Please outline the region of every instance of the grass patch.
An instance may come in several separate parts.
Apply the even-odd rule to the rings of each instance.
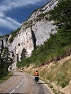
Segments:
[[[5,77],[1,78],[0,79],[0,84],[8,79],[10,78],[8,77],[10,77],[14,74],[12,72],[8,72],[8,73]]]
[[[53,70],[49,72],[47,76],[47,79],[54,82],[55,81],[57,81],[57,83],[55,83],[63,88],[67,85],[68,85],[71,77],[71,59],[67,61],[60,65],[59,63],[57,66],[57,63],[54,67],[53,65],[54,68],[51,69]]]

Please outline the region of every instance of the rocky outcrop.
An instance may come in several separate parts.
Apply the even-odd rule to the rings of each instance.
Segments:
[[[19,32],[20,33],[16,35],[18,36],[16,36],[11,44],[8,42],[9,48],[10,51],[14,51],[14,54],[17,55],[18,53],[19,57],[19,61],[21,57],[21,53],[23,49],[24,48],[25,48],[27,52],[27,56],[28,58],[31,54],[31,51],[34,50],[34,44],[32,40],[33,40],[32,35],[31,29],[29,28],[28,28],[24,30],[23,26],[22,26]]]
[[[53,0],[47,4],[43,7],[32,13],[32,14],[27,21],[23,22],[21,27],[20,31],[16,33],[16,35],[11,43],[10,42],[9,40],[11,39],[12,35],[11,33],[8,38],[7,43],[6,42],[3,44],[9,48],[9,51],[13,51],[14,55],[14,62],[17,62],[17,55],[19,59],[20,62],[21,55],[23,48],[25,48],[27,52],[27,57],[29,57],[34,49],[36,48],[36,46],[43,44],[44,44],[44,43],[48,38],[49,40],[50,34],[50,33],[54,33],[53,34],[57,32],[56,30],[56,26],[53,25],[54,21],[50,21],[49,18],[50,14],[49,16],[48,11],[53,9],[54,7],[55,6],[56,6],[59,0]]]
[[[36,19],[36,18],[38,15],[46,13],[54,8],[60,0],[51,0],[50,2],[43,7],[35,11],[34,12],[29,18],[28,21],[31,20]]]

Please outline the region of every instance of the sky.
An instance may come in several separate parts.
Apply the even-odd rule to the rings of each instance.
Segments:
[[[22,22],[27,21],[27,20],[34,10],[35,10],[42,7],[43,6],[48,2],[51,0],[0,0],[0,36],[2,36],[6,34],[8,34],[12,31],[14,31],[21,26]]]

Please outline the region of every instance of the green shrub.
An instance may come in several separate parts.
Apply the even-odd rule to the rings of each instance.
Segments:
[[[69,82],[68,80],[63,80],[60,82],[60,86],[63,88],[70,83]]]
[[[9,40],[10,43],[12,43],[17,34],[20,30],[22,28],[18,28],[18,29],[12,32],[11,33],[11,38]]]

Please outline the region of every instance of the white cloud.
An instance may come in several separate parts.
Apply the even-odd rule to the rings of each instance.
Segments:
[[[0,27],[5,27],[6,28],[13,29],[13,30],[19,27],[20,25],[21,27],[21,24],[13,19],[9,17],[0,17]]]
[[[19,27],[20,26],[22,25],[17,21],[14,19],[10,17],[8,17],[4,14],[10,10],[15,9],[13,8],[26,7],[27,5],[38,4],[38,2],[42,2],[40,1],[44,2],[48,0],[3,0],[0,4],[0,27],[9,28],[9,29],[13,29],[13,30]]]
[[[38,4],[38,2],[44,2],[48,0],[42,1],[44,0],[6,0],[4,1],[0,4],[0,11],[4,12],[10,10],[14,8],[25,6],[29,5],[29,4],[33,5],[31,4]]]

